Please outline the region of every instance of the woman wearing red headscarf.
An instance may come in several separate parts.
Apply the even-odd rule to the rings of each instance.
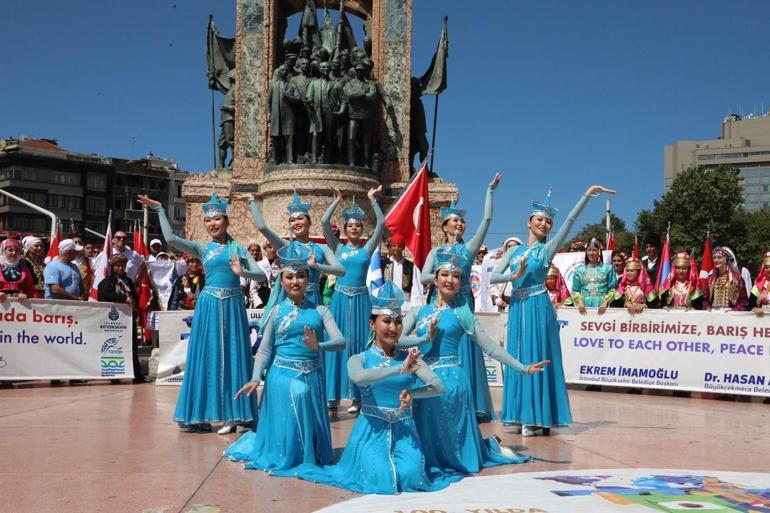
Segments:
[[[686,310],[693,309],[698,310],[702,310],[704,300],[702,291],[699,287],[699,274],[697,263],[685,252],[681,252],[676,254],[672,261],[672,268],[669,276],[670,288],[661,294],[661,304],[665,309]]]
[[[563,305],[572,305],[572,301],[570,292],[557,266],[551,265],[545,279],[545,285],[553,306],[556,309]]]
[[[24,300],[28,297],[35,297],[35,289],[32,277],[29,271],[22,263],[24,255],[20,241],[13,239],[6,239],[0,245],[0,302],[4,302],[7,296],[15,297],[20,300]]]
[[[752,289],[749,299],[749,308],[755,313],[757,317],[763,317],[766,308],[770,308],[770,251],[764,253],[760,271]]]
[[[632,256],[627,259],[624,271],[619,285],[613,294],[610,306],[613,308],[626,308],[631,315],[641,313],[647,306],[654,308],[658,305],[656,293],[648,275],[641,262],[638,258]]]

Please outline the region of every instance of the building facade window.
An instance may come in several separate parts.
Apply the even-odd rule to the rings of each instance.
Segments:
[[[69,210],[82,209],[82,200],[80,197],[74,196],[55,194],[50,194],[48,197],[48,207]]]
[[[104,213],[106,210],[106,202],[104,198],[94,197],[88,197],[86,200],[86,211],[89,213]]]
[[[174,205],[174,219],[177,220],[184,220],[185,218],[186,210],[185,206],[179,205]]]
[[[86,221],[86,228],[103,234],[106,233],[106,223],[101,221]]]
[[[87,176],[87,187],[89,190],[103,192],[107,190],[107,180],[106,176],[102,175],[95,174],[89,173]]]

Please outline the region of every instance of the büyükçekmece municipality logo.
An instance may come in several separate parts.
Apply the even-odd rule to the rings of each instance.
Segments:
[[[106,340],[101,347],[101,376],[113,376],[125,374],[125,359],[122,347],[118,345],[120,341],[120,337],[113,337]],[[116,311],[116,318],[118,315]]]
[[[108,314],[108,318],[112,321],[116,321],[120,316],[119,312],[118,311],[114,305],[113,305],[109,313]]]

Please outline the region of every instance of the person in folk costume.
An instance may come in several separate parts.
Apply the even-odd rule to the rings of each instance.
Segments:
[[[766,309],[770,308],[770,251],[764,253],[759,273],[753,285],[749,299],[749,309],[754,312],[757,317],[763,317]]]
[[[360,388],[362,396],[361,414],[354,425],[339,461],[334,465],[322,467],[308,464],[299,467],[289,474],[305,480],[339,487],[360,493],[395,494],[403,492],[433,491],[442,489],[463,476],[457,472],[448,472],[426,465],[419,434],[413,416],[416,400],[440,396],[446,391],[444,385],[431,368],[422,361],[418,348],[397,348],[397,342],[408,339],[403,333],[402,310],[406,298],[400,287],[387,280],[382,286],[371,291],[371,313],[369,323],[372,333],[365,350],[350,357],[347,363],[349,376]]]
[[[602,256],[603,244],[597,238],[592,238],[588,243],[585,250],[585,265],[575,268],[572,290],[574,304],[578,307],[581,314],[586,314],[586,308],[597,308],[597,313],[601,315],[605,312],[617,286],[617,279],[613,266],[602,263]]]
[[[34,282],[35,293],[29,297],[39,299],[44,298],[45,292],[44,270],[45,266],[44,259],[45,255],[42,240],[33,236],[27,236],[22,239],[22,243],[25,256],[22,264],[28,269]]]
[[[244,275],[262,280],[266,276],[249,253],[228,234],[229,219],[227,213],[228,202],[212,193],[210,200],[203,204],[204,225],[212,240],[205,242],[190,241],[177,236],[172,229],[162,205],[146,196],[139,195],[138,201],[153,210],[158,216],[162,233],[168,245],[201,259],[207,279],[197,299],[188,345],[183,382],[173,417],[183,431],[210,431],[212,422],[222,422],[219,434],[233,433],[239,425],[251,425],[256,419],[256,407],[251,397],[235,397],[241,385],[250,378],[253,362],[244,295],[240,287],[240,277]]]
[[[357,386],[349,380],[346,362],[351,355],[363,352],[370,333],[368,321],[371,310],[366,278],[371,256],[378,247],[383,234],[385,217],[375,198],[382,186],[368,190],[368,197],[375,215],[376,223],[374,231],[365,244],[361,243],[363,232],[364,211],[356,205],[354,197],[350,208],[343,209],[343,229],[347,238],[347,243],[343,245],[332,229],[331,218],[342,197],[341,192],[336,188],[334,200],[322,219],[323,232],[329,246],[345,269],[345,275],[334,281],[334,290],[329,308],[346,341],[345,351],[324,353],[324,368],[326,383],[326,396],[330,406],[334,408],[340,399],[349,399],[353,401],[347,413],[355,413],[359,412],[360,392]]]
[[[623,252],[617,249],[612,251],[611,258],[611,263],[615,271],[617,282],[619,283],[622,278],[624,273],[626,260],[628,259],[627,255]]]
[[[507,352],[522,361],[551,361],[550,365],[541,373],[535,374],[532,379],[523,379],[519,374],[506,370],[504,376],[502,419],[504,423],[522,425],[522,435],[531,436],[540,432],[548,436],[552,427],[569,425],[572,421],[562,362],[559,328],[544,282],[552,260],[563,244],[578,215],[582,212],[590,197],[603,193],[615,194],[612,190],[597,185],[588,188],[572,210],[553,239],[546,240],[553,227],[553,219],[558,210],[550,205],[550,193],[544,202],[533,202],[528,224],[529,233],[526,245],[512,247],[502,257],[491,278],[492,283],[512,282],[508,313]],[[613,278],[614,272],[611,267],[607,266]]]
[[[460,349],[466,338],[481,347],[483,353],[521,374],[530,375],[542,372],[547,360],[525,365],[503,349],[498,342],[487,335],[481,327],[462,291],[462,275],[468,264],[467,256],[439,249],[435,256],[435,300],[427,305],[411,309],[404,321],[404,334],[410,334],[414,330],[419,339],[399,340],[399,347],[425,344],[424,360],[444,383],[446,391],[442,396],[418,400],[415,405],[415,421],[422,443],[427,465],[466,474],[479,472],[483,468],[506,464],[527,462],[532,458],[518,455],[508,448],[499,445],[499,440],[482,438],[472,407],[470,378],[461,366]]]
[[[493,194],[501,179],[501,174],[497,173],[487,188],[483,217],[473,237],[466,243],[463,237],[466,231],[465,210],[459,208],[452,202],[448,208],[441,208],[442,226],[445,236],[445,243],[432,249],[427,256],[421,271],[420,279],[424,287],[433,284],[436,270],[435,260],[438,250],[463,255],[468,268],[462,269],[462,283],[458,299],[468,303],[472,312],[474,308],[474,301],[470,281],[471,270],[475,254],[483,244],[491,222],[493,211]],[[463,367],[470,377],[471,391],[471,406],[480,421],[493,421],[496,417],[490,394],[484,359],[479,347],[466,336],[460,346],[460,357]],[[435,300],[437,294],[432,294],[431,301]]]
[[[702,291],[699,286],[699,271],[695,259],[690,257],[688,253],[681,252],[676,254],[672,260],[672,268],[669,277],[670,287],[660,294],[660,300],[662,307],[668,310],[702,310],[704,300]]]
[[[139,319],[138,302],[138,296],[135,285],[126,272],[128,260],[127,256],[123,254],[114,254],[109,259],[109,275],[99,282],[97,289],[97,300],[101,302],[121,303],[130,306],[132,310],[132,346],[134,377],[134,383],[143,383],[144,379],[139,362],[137,332],[137,323]]]
[[[326,306],[316,304],[306,292],[310,279],[310,264],[313,260],[313,250],[299,241],[293,241],[277,250],[282,268],[264,315],[266,320],[252,375],[238,391],[235,397],[248,397],[255,393],[260,382],[265,379],[259,407],[259,421],[255,431],[247,432],[225,450],[224,457],[245,463],[245,468],[269,471],[273,474],[279,471],[289,471],[302,464],[327,465],[333,462],[333,454],[328,413],[326,406],[322,351],[341,351],[346,343]],[[330,338],[323,342],[324,331]]]
[[[35,285],[30,271],[24,264],[24,254],[22,244],[19,240],[13,239],[6,239],[0,245],[0,303],[4,302],[7,297],[13,297],[22,301],[28,298],[34,298],[36,294]]]
[[[310,213],[311,203],[302,203],[295,189],[292,201],[287,206],[287,211],[289,215],[289,227],[291,239],[303,244],[311,250],[314,256],[309,265],[309,281],[307,291],[307,299],[318,305],[322,305],[322,290],[320,286],[321,273],[337,275],[339,277],[344,276],[345,270],[337,259],[333,251],[325,244],[310,241],[310,230],[311,224]],[[253,194],[247,193],[245,194],[235,194],[234,199],[247,201],[250,206],[254,224],[270,244],[277,250],[289,244],[288,240],[284,239],[266,225]]]
[[[712,255],[714,267],[709,274],[707,283],[708,293],[704,300],[704,310],[730,311],[745,311],[748,305],[748,300],[744,283],[734,254],[729,247],[723,246],[714,248]]]
[[[612,297],[610,303],[610,307],[615,308],[626,308],[631,315],[643,312],[646,307],[656,308],[659,304],[655,289],[641,261],[637,258],[632,256],[626,260],[624,272],[619,284]]]
[[[545,284],[552,306],[556,309],[562,306],[572,306],[572,299],[568,288],[559,270],[555,265],[551,264],[547,273],[545,280]]]
[[[206,283],[202,265],[200,260],[197,256],[185,255],[186,269],[186,273],[177,279],[169,303],[169,310],[194,310],[198,298]]]

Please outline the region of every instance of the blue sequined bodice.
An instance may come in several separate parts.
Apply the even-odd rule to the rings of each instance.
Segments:
[[[366,404],[389,408],[398,408],[400,404],[399,396],[402,390],[414,388],[416,380],[415,374],[400,374],[361,388],[362,403]],[[396,349],[394,357],[388,357],[380,348],[373,345],[364,354],[364,369],[370,369],[395,366],[400,367],[408,353],[408,349]]]
[[[435,308],[435,305],[425,305],[420,311],[415,328],[417,334],[422,336],[428,332],[431,320],[436,317],[438,318],[438,328],[436,337],[429,343],[421,347],[425,358],[432,358],[458,355],[460,342],[465,331],[454,309],[449,307]]]
[[[345,269],[345,275],[337,279],[337,284],[350,287],[358,287],[365,286],[367,270],[369,265],[370,257],[363,246],[352,248],[349,244],[345,244],[338,249],[337,256],[340,263]]]
[[[279,305],[274,321],[274,338],[275,356],[288,359],[315,359],[319,357],[319,352],[310,350],[304,342],[305,335],[304,330],[305,326],[310,327],[315,332],[319,342],[323,340],[323,320],[312,303],[304,300],[299,306],[286,297]]]

